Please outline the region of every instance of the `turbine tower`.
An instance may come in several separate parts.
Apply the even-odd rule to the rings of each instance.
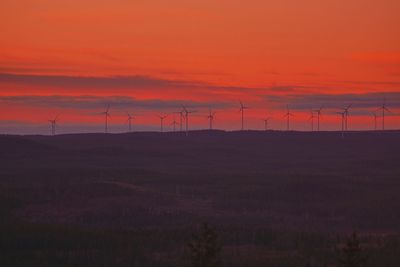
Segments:
[[[385,98],[383,103],[382,106],[380,106],[377,110],[377,111],[381,111],[382,117],[382,130],[385,130],[385,112],[388,111],[386,112],[391,112],[386,106],[386,100]]]
[[[264,130],[267,131],[268,129],[268,123],[270,119],[270,117],[268,117],[262,120],[264,123]]]
[[[160,119],[160,131],[163,132],[163,123],[164,119],[168,116],[164,115],[164,116],[161,115],[157,117],[161,118]]]
[[[108,103],[106,111],[100,114],[106,115],[105,116],[105,133],[108,133],[108,118],[110,117],[109,108],[110,110],[110,106]]]
[[[320,131],[320,118],[323,107],[322,106],[318,109],[314,110],[314,111],[317,115],[317,131]]]
[[[176,125],[180,124],[176,121],[175,116],[174,119],[171,124],[172,126],[173,124],[173,132],[176,132]]]
[[[371,116],[372,114],[374,121],[374,129],[376,132],[377,128],[377,122],[378,114],[377,116],[376,112],[372,112]]]
[[[183,124],[184,112],[182,109],[181,111],[175,112],[173,113],[178,114],[179,114],[180,118],[179,122],[180,128],[181,133],[183,129]]]
[[[182,105],[182,109],[183,115],[185,119],[186,127],[186,136],[188,136],[189,126],[189,114],[196,112],[197,111],[191,110],[192,111],[187,110],[185,106]]]
[[[344,128],[347,132],[348,128],[348,122],[349,110],[352,106],[352,104],[348,105],[346,108],[342,108],[344,116]]]
[[[55,127],[56,121],[54,120],[48,120],[49,123],[50,121],[51,127],[51,135],[53,135],[54,137],[55,133]]]
[[[127,113],[128,119],[127,117],[127,121],[129,126],[129,132],[133,131],[132,130],[132,119],[135,117],[133,116],[129,113]]]
[[[289,107],[287,104],[287,113],[283,116],[287,118],[287,131],[291,130],[290,129],[290,117],[293,116],[295,116],[290,112]]]
[[[59,115],[58,115],[52,120],[48,120],[49,123],[50,121],[51,127],[51,134],[54,136],[56,133],[56,127]]]
[[[242,102],[240,100],[240,107],[239,112],[241,112],[241,129],[243,132],[244,128],[244,110],[249,108],[245,106],[244,106]]]
[[[344,137],[345,126],[346,116],[346,112],[344,111],[342,112],[336,112],[337,115],[338,113],[341,117],[341,129],[342,137]]]
[[[216,113],[217,112],[212,112],[211,108],[209,111],[209,115],[207,117],[209,120],[209,130],[212,130],[213,129],[213,125],[214,117]]]
[[[314,118],[316,118],[316,116],[314,114],[313,110],[311,110],[309,119],[311,122],[311,131],[314,131]]]

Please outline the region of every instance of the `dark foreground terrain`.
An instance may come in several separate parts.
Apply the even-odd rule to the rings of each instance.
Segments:
[[[0,266],[189,266],[187,244],[200,223],[207,222],[216,228],[222,247],[221,258],[225,266],[337,266],[337,248],[352,231],[358,232],[363,250],[370,266],[400,266],[400,132],[351,132],[342,139],[339,133],[259,132],[235,132],[203,131],[190,133],[188,137],[181,133],[86,134],[53,136],[0,136]]]

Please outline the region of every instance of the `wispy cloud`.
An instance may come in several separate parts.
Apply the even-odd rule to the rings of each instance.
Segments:
[[[347,94],[311,93],[316,88],[299,85],[280,85],[268,87],[256,87],[222,86],[193,81],[169,80],[158,78],[143,76],[88,77],[80,76],[10,74],[0,72],[0,82],[21,83],[32,85],[77,88],[104,88],[111,92],[116,88],[158,89],[169,88],[185,90],[196,89],[206,95],[208,100],[196,101],[189,101],[179,98],[179,94],[175,95],[175,99],[159,99],[155,97],[147,100],[139,99],[124,94],[111,96],[98,96],[91,93],[72,96],[59,94],[47,96],[37,95],[9,95],[0,97],[0,102],[7,104],[46,107],[54,107],[87,110],[101,109],[108,104],[112,105],[114,109],[127,109],[134,108],[148,110],[158,110],[175,109],[183,104],[196,108],[229,108],[237,104],[233,98],[237,96],[237,100],[243,95],[251,95],[259,100],[253,100],[253,106],[266,106],[276,109],[283,109],[288,104],[295,110],[308,110],[319,106],[323,106],[328,109],[338,109],[350,104],[359,110],[359,114],[366,113],[365,109],[373,109],[380,106],[385,98],[388,106],[394,109],[400,108],[400,92],[390,92]],[[220,93],[224,94],[229,93],[230,100],[220,97]],[[78,94],[83,90],[77,90]]]
[[[15,83],[43,86],[65,87],[80,88],[128,88],[169,87],[178,87],[192,85],[191,83],[183,81],[173,81],[143,76],[119,76],[105,77],[83,76],[74,76],[52,75],[36,75],[20,74],[0,73],[0,82]]]
[[[348,94],[288,94],[283,96],[281,95],[267,95],[266,98],[268,102],[274,103],[278,106],[284,107],[288,103],[293,110],[307,110],[321,106],[322,106],[328,109],[338,109],[351,104],[353,107],[358,109],[357,114],[361,115],[366,114],[367,110],[375,109],[381,105],[385,100],[388,107],[396,109],[400,107],[400,92],[382,92],[378,93]]]
[[[41,107],[49,107],[68,108],[84,110],[90,110],[103,108],[107,105],[109,105],[116,109],[122,109],[135,108],[147,110],[171,109],[180,108],[183,104],[194,108],[206,108],[210,107],[217,108],[225,108],[231,106],[231,104],[223,101],[217,102],[202,102],[178,100],[161,100],[157,99],[145,100],[140,100],[127,96],[95,96],[91,95],[71,96],[58,95],[46,96],[25,95],[23,96],[0,96],[0,102],[6,104],[23,105]]]
[[[268,92],[286,92],[301,88],[305,88],[307,87],[292,85],[283,85],[268,87],[253,87],[216,85],[199,81],[174,80],[145,76],[136,75],[132,76],[75,76],[53,75],[34,75],[26,74],[4,73],[0,73],[0,83],[7,83],[26,84],[32,86],[48,86],[58,88],[85,88],[108,89],[124,88],[139,89],[150,89],[154,88],[158,89],[169,88],[186,90],[189,89],[206,89],[214,91],[245,92],[254,93],[258,94]]]

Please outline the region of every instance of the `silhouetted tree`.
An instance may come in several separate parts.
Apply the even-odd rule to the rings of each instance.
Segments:
[[[366,258],[362,255],[362,251],[359,240],[357,235],[354,231],[353,234],[348,238],[344,247],[340,249],[340,254],[338,259],[339,261],[340,266],[347,267],[362,267],[366,266]]]
[[[190,259],[193,267],[217,267],[221,266],[220,254],[221,248],[218,236],[214,229],[212,229],[207,223],[203,223],[199,234],[194,236],[192,241],[188,245],[190,252]]]

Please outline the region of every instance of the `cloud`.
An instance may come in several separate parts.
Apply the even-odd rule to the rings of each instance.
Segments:
[[[65,87],[80,88],[138,88],[161,87],[180,87],[190,85],[188,82],[182,81],[175,81],[155,78],[144,76],[119,76],[105,77],[83,76],[74,76],[52,75],[36,75],[20,74],[0,73],[0,82],[7,83],[18,83],[41,86]]]
[[[376,52],[372,53],[371,52],[367,53],[357,53],[350,56],[350,58],[357,61],[370,63],[372,64],[387,65],[391,65],[400,66],[400,53],[398,52],[388,53],[390,52]]]
[[[139,75],[131,76],[105,76],[101,77],[97,76],[76,76],[54,75],[38,75],[22,74],[0,73],[0,83],[16,83],[34,86],[47,86],[59,88],[85,88],[108,89],[124,88],[139,89],[150,89],[155,88],[159,89],[168,88],[187,90],[188,89],[207,89],[213,91],[219,91],[260,93],[269,91],[274,92],[284,92],[293,91],[297,88],[305,88],[301,86],[284,85],[269,87],[251,87],[231,86],[215,85],[198,81],[172,80]]]
[[[131,89],[149,89],[156,88],[160,89],[165,88],[184,89],[207,89],[217,91],[246,92],[288,92],[295,91],[299,89],[322,89],[326,87],[321,87],[287,84],[265,87],[228,86],[220,85],[215,85],[204,82],[192,80],[172,80],[154,77],[138,75],[128,76],[69,76],[65,75],[27,74],[23,74],[0,72],[0,83],[9,83],[24,84],[34,86],[47,86],[59,88],[85,88],[108,89],[124,88]],[[334,81],[347,84],[368,85],[381,85],[396,86],[400,85],[400,81],[360,81],[344,80],[342,81]],[[0,71],[8,71],[15,72],[15,70],[0,67]],[[25,71],[31,70],[28,68],[20,70]],[[47,71],[45,69],[40,71]]]
[[[194,108],[206,108],[210,107],[217,108],[225,108],[230,106],[231,104],[223,101],[217,102],[201,102],[177,100],[161,100],[157,99],[145,100],[140,100],[127,96],[105,96],[107,97],[90,95],[72,96],[56,95],[48,96],[22,95],[24,96],[0,96],[0,103],[15,105],[21,105],[41,107],[49,107],[68,108],[84,110],[102,109],[109,105],[114,109],[124,109],[135,108],[147,110],[174,109],[179,108],[184,105]]]
[[[219,85],[193,80],[171,80],[154,77],[137,75],[131,76],[77,76],[55,75],[2,73],[0,71],[0,83],[13,83],[41,87],[66,88],[71,90],[78,89],[77,92],[82,93],[83,89],[88,89],[103,90],[107,92],[111,92],[115,89],[127,89],[126,94],[131,91],[146,89],[150,94],[152,90],[158,91],[165,89],[173,89],[175,93],[181,91],[186,93],[189,90],[194,93],[202,95],[208,95],[211,97],[219,97],[218,95],[222,93],[225,98],[229,92],[231,100],[236,95],[238,101],[241,96],[245,97],[248,95],[259,98],[261,101],[267,95],[295,93],[299,91],[304,92],[313,89],[328,89],[325,87],[320,87],[291,84],[284,84],[262,87]],[[93,94],[92,90],[86,94]]]
[[[125,110],[133,108],[147,110],[158,110],[175,109],[183,105],[201,109],[210,107],[220,109],[232,107],[238,104],[231,96],[237,96],[237,100],[246,95],[255,96],[259,100],[253,100],[253,106],[265,106],[265,101],[273,109],[284,109],[288,103],[293,110],[307,110],[321,106],[327,109],[339,109],[351,103],[359,114],[365,114],[367,109],[374,109],[382,104],[383,99],[387,99],[388,106],[393,109],[400,108],[400,92],[363,93],[355,94],[332,94],[310,93],[308,89],[316,89],[311,87],[296,85],[280,85],[269,87],[256,87],[222,86],[193,81],[169,80],[143,76],[88,77],[80,76],[14,74],[0,73],[0,82],[23,83],[32,85],[77,88],[103,88],[107,89],[124,88],[153,89],[151,88],[170,88],[186,90],[198,89],[200,93],[209,94],[209,99],[217,99],[206,101],[187,101],[179,98],[178,94],[175,100],[168,100],[158,99],[155,95],[154,99],[140,100],[124,94],[113,96],[97,96],[92,94],[71,96],[65,95],[53,95],[49,96],[31,95],[0,96],[0,103],[15,105],[67,108],[85,110],[95,110],[102,109],[109,103],[113,109]],[[221,97],[219,93],[230,94],[229,100]]]
[[[365,85],[382,85],[395,86],[399,86],[400,84],[400,82],[394,81],[358,81],[344,80],[339,82],[348,84]]]
[[[47,68],[27,67],[20,67],[10,66],[4,67],[6,66],[0,66],[0,76],[1,74],[18,73],[51,73],[58,72],[58,73],[67,71],[71,72],[74,70],[71,68]]]
[[[289,104],[291,108],[295,110],[308,110],[322,106],[327,109],[337,109],[342,108],[347,105],[352,104],[352,107],[358,109],[357,114],[361,115],[369,113],[371,112],[366,109],[373,110],[380,106],[386,100],[387,107],[395,109],[400,108],[400,92],[382,92],[378,93],[350,94],[300,94],[278,95],[269,95],[265,96],[268,102],[271,102],[282,108]]]

